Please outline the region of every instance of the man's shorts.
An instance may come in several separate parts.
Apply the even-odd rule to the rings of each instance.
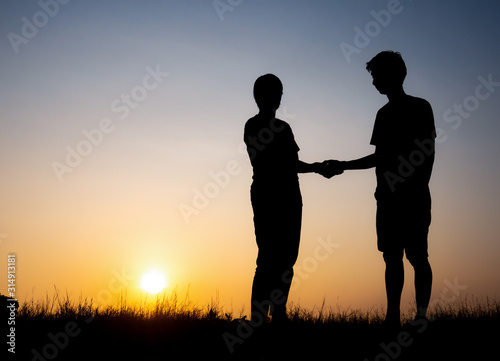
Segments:
[[[431,210],[429,205],[421,206],[422,205],[397,204],[392,203],[385,204],[378,201],[377,208],[376,222],[377,234],[377,242],[378,250],[382,252],[400,252],[404,250],[408,259],[416,258],[428,257],[428,236],[429,226],[431,222]]]

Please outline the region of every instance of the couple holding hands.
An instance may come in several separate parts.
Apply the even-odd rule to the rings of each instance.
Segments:
[[[400,302],[404,279],[403,257],[405,253],[415,272],[416,318],[425,318],[430,299],[432,283],[432,271],[428,259],[428,231],[431,220],[431,197],[428,185],[434,161],[435,129],[432,108],[426,100],[408,95],[404,91],[403,84],[407,71],[404,61],[398,52],[385,51],[378,54],[365,65],[373,80],[373,84],[380,93],[387,96],[389,102],[377,112],[370,144],[375,146],[374,153],[359,159],[344,162],[334,160],[310,164],[300,161],[298,157],[299,150],[290,127],[286,122],[275,118],[276,112],[280,105],[283,89],[282,83],[275,75],[267,74],[256,79],[253,90],[259,113],[245,123],[244,138],[253,169],[253,181],[251,187],[251,200],[254,216],[255,235],[258,248],[257,266],[253,280],[251,302],[251,317],[253,322],[263,322],[271,313],[273,323],[287,320],[286,305],[293,276],[293,268],[298,256],[302,214],[302,202],[297,173],[316,172],[328,178],[348,170],[375,169],[377,181],[375,196],[377,203],[376,226],[378,250],[382,252],[386,266],[385,277],[387,300],[386,327],[400,328]]]

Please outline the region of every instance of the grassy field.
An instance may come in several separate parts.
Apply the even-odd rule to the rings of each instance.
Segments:
[[[180,299],[174,294],[160,296],[151,306],[129,305],[123,298],[114,307],[99,307],[85,299],[73,301],[67,296],[26,302],[19,306],[15,327],[17,360],[69,360],[73,361],[86,360],[200,360],[360,360],[484,360],[498,358],[500,334],[500,302],[488,300],[479,301],[468,298],[432,310],[430,320],[414,321],[406,316],[401,331],[388,333],[382,326],[383,314],[375,309],[366,311],[323,307],[308,311],[296,305],[291,305],[289,314],[290,324],[279,326],[267,323],[257,327],[222,309],[216,301],[204,307],[197,307],[186,298]]]

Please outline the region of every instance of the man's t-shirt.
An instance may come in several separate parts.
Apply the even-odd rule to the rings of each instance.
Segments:
[[[375,156],[376,162],[377,187],[375,195],[378,202],[395,202],[414,206],[418,205],[430,208],[431,197],[428,185],[433,167],[435,139],[436,134],[432,109],[429,103],[423,99],[406,95],[402,100],[395,102],[389,102],[378,111],[375,122],[372,137],[369,143],[376,146]]]

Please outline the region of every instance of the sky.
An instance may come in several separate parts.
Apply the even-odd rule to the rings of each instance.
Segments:
[[[500,46],[498,42],[500,2],[408,0],[355,1],[257,0],[116,1],[42,0],[38,1],[3,1],[0,5],[0,216],[0,267],[3,271],[0,293],[7,293],[7,255],[15,254],[15,297],[22,301],[51,295],[56,291],[75,297],[91,298],[98,304],[112,303],[124,294],[135,300],[146,296],[139,286],[141,275],[155,268],[166,275],[168,292],[176,292],[202,306],[214,300],[235,313],[249,313],[251,285],[257,252],[249,193],[252,171],[243,143],[243,123],[258,112],[252,94],[253,81],[262,74],[275,73],[285,85],[279,117],[291,125],[303,161],[350,160],[370,154],[375,150],[369,143],[376,111],[388,101],[374,89],[364,64],[379,52],[388,49],[401,52],[407,66],[406,93],[427,99],[432,106],[438,132],[436,158],[430,186],[434,204],[429,239],[429,257],[434,273],[432,300],[453,303],[460,297],[480,299],[500,297],[500,222],[500,163],[497,158],[500,152]],[[376,247],[375,218],[375,176],[374,170],[349,171],[328,181],[315,173],[299,175],[304,206],[301,245],[289,301],[308,309],[321,306],[349,308],[385,308],[384,262]],[[405,285],[402,304],[410,308],[413,297],[413,271],[405,259]]]

